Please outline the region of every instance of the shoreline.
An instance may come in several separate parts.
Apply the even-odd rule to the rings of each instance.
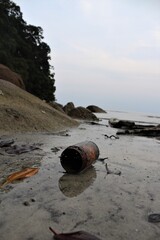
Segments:
[[[5,160],[9,163],[16,163],[14,168],[12,164],[7,169],[6,175],[11,171],[13,172],[21,166],[27,163],[29,167],[33,164],[39,167],[39,171],[36,175],[21,181],[7,185],[4,190],[0,190],[0,226],[1,238],[4,240],[12,239],[13,240],[44,239],[42,240],[54,239],[48,228],[50,226],[54,228],[59,232],[70,232],[83,230],[93,234],[103,240],[135,239],[147,240],[154,239],[158,240],[160,232],[158,224],[149,223],[147,219],[149,213],[159,212],[159,158],[160,152],[158,139],[134,136],[121,136],[117,139],[105,138],[104,134],[115,135],[118,129],[116,129],[102,125],[93,125],[85,123],[81,123],[78,128],[73,128],[61,133],[40,133],[12,134],[7,136],[7,140],[13,138],[18,146],[24,144],[30,145],[39,144],[39,149],[27,153],[6,155],[5,151],[0,148],[0,153],[1,161],[6,167]],[[85,141],[91,140],[96,143],[100,151],[100,158],[108,158],[103,162],[97,161],[90,170],[78,175],[66,175],[60,163],[59,157],[64,149],[70,145]],[[107,174],[106,167],[106,163],[108,168],[113,174]],[[120,171],[122,175],[115,175],[116,171]]]

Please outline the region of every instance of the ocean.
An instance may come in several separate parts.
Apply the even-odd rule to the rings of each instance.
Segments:
[[[130,120],[136,122],[134,123],[143,124],[151,124],[155,125],[160,124],[160,116],[156,115],[147,114],[143,113],[128,112],[120,111],[116,111],[108,110],[107,113],[100,113],[96,114],[98,118],[102,119],[103,122],[110,119],[111,118],[116,118],[120,120]]]

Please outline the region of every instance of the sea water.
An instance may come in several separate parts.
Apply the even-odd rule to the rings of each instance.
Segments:
[[[156,115],[141,113],[129,112],[119,111],[115,111],[109,110],[105,112],[107,113],[100,113],[96,114],[97,117],[103,121],[108,120],[112,118],[116,118],[120,120],[128,120],[133,121],[138,124],[147,124],[155,125],[160,124],[160,116]]]

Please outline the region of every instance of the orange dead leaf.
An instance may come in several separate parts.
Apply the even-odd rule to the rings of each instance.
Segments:
[[[27,168],[25,169],[24,169],[20,171],[14,173],[8,176],[6,180],[0,187],[1,188],[5,185],[12,182],[16,180],[24,179],[25,178],[30,177],[36,174],[39,170],[38,168]]]

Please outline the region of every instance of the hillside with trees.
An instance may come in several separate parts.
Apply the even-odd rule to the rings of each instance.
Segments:
[[[7,0],[0,0],[0,59],[0,63],[5,65],[22,76],[25,86],[27,91],[42,99],[44,99],[47,101],[55,101],[55,85],[54,87],[55,82],[53,68],[49,63],[50,57],[50,48],[43,40],[43,29],[38,26],[29,25],[24,21],[22,11],[21,13],[20,7],[16,5],[13,1]]]

